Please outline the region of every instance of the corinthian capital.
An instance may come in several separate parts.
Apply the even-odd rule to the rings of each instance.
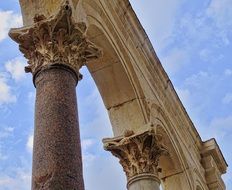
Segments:
[[[134,134],[133,132],[127,133],[124,137],[120,137],[108,139],[103,140],[105,150],[109,151],[120,160],[120,164],[121,164],[127,176],[128,180],[141,174],[150,174],[158,177],[157,167],[159,159],[161,155],[167,153],[166,149],[160,144],[161,136],[155,134],[154,130],[149,130],[139,134]]]
[[[57,14],[47,19],[44,15],[36,15],[34,19],[34,24],[28,27],[24,27],[17,29],[11,29],[9,33],[10,37],[19,44],[19,48],[20,50],[28,60],[28,66],[24,68],[26,72],[30,72],[34,75],[38,72],[52,65],[62,64],[72,69],[79,75],[79,69],[89,60],[97,58],[101,55],[101,51],[92,43],[86,38],[86,32],[87,28],[85,23],[75,23],[72,17],[72,13],[71,6],[70,7],[67,1],[66,4],[62,6]]]

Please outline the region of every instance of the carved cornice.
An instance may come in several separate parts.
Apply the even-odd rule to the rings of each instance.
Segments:
[[[127,176],[128,182],[132,178],[139,175],[144,174],[152,174],[158,178],[158,173],[157,169],[158,163],[160,156],[167,153],[167,151],[161,143],[162,137],[156,134],[154,130],[149,130],[139,134],[135,134],[132,132],[128,132],[122,137],[107,139],[103,139],[104,146],[105,150],[109,151],[120,160],[120,164],[121,164]]]
[[[86,38],[86,32],[87,28],[85,23],[75,23],[73,20],[71,7],[67,1],[65,5],[61,6],[60,11],[54,16],[47,18],[43,15],[36,15],[34,19],[34,24],[29,27],[25,27],[17,29],[11,29],[9,33],[10,37],[19,44],[19,48],[20,50],[28,60],[28,66],[24,68],[26,72],[30,72],[34,75],[38,72],[53,65],[62,64],[69,67],[74,70],[78,77],[79,75],[79,69],[89,60],[98,58],[101,54],[101,51],[92,43]]]
[[[210,190],[211,189],[217,189],[222,190],[226,189],[225,185],[222,179],[222,174],[225,174],[228,166],[225,159],[222,154],[220,149],[215,139],[211,139],[203,143],[202,146],[201,154],[202,158],[201,162],[203,167],[205,170],[205,176],[207,184]]]

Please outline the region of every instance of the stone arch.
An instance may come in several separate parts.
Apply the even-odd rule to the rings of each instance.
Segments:
[[[196,190],[205,190],[202,185],[199,185],[201,184],[197,182]]]
[[[127,50],[126,50],[112,27],[108,18],[99,10],[101,9],[96,1],[84,1],[81,8],[83,8],[85,12],[88,25],[88,30],[87,34],[90,40],[103,49],[103,55],[100,59],[87,63],[87,67],[91,74],[99,90],[105,106],[108,111],[115,137],[116,136],[122,135],[125,130],[136,130],[147,123],[147,116],[144,110],[144,95],[141,86],[129,59]],[[132,114],[130,110],[134,110],[137,114]]]
[[[105,13],[98,1],[84,0],[80,1],[81,5],[77,7],[77,12],[85,12],[85,18],[89,26],[87,35],[92,42],[103,49],[103,57],[97,60],[87,63],[87,67],[91,74],[99,90],[105,106],[108,111],[114,134],[114,136],[120,136],[127,130],[132,130],[136,132],[146,129],[148,123],[154,123],[157,127],[157,132],[162,134],[165,138],[164,143],[170,152],[170,156],[162,156],[161,159],[160,166],[163,170],[161,176],[164,188],[168,190],[173,188],[173,184],[176,184],[176,188],[189,189],[195,188],[190,174],[185,170],[188,168],[188,164],[181,146],[175,131],[175,127],[171,123],[166,115],[158,105],[147,99],[138,77],[130,58],[128,55],[131,54],[130,50],[126,49],[119,37],[114,26]],[[130,110],[133,110],[133,115],[130,115]]]
[[[208,188],[206,184],[207,184],[204,176],[205,172],[204,171],[200,172],[199,171],[199,170],[195,168],[193,172],[194,180],[194,185],[196,190],[208,190]]]
[[[187,163],[187,161],[185,157],[182,149],[179,143],[179,141],[176,135],[176,132],[169,121],[169,120],[166,115],[163,111],[161,107],[154,103],[150,105],[150,121],[156,128],[156,132],[157,134],[161,134],[163,138],[162,142],[168,150],[169,154],[161,157],[160,160],[159,167],[163,170],[160,174],[160,178],[162,179],[162,184],[164,189],[167,190],[171,190],[176,188],[185,189],[193,189],[194,184],[192,178],[188,174],[186,171]]]

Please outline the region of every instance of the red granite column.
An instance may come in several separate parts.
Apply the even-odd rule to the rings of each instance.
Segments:
[[[28,60],[28,65],[24,70],[33,74],[33,81],[36,88],[35,125],[34,141],[33,160],[32,190],[84,190],[80,139],[77,108],[76,93],[75,89],[80,77],[79,70],[87,61],[98,58],[101,54],[98,48],[86,38],[86,34],[87,28],[85,23],[76,23],[72,17],[72,11],[67,1],[61,8],[57,15],[47,18],[43,15],[37,15],[35,16],[33,25],[17,29],[11,29],[9,34],[11,38],[19,44],[19,49]]]
[[[70,190],[76,189],[77,190],[84,190],[82,166],[81,150],[77,108],[76,93],[75,89],[77,82],[76,74],[71,70],[61,65],[58,65],[42,71],[35,76],[36,96],[35,119],[34,147],[33,154],[33,166],[32,189],[35,190],[39,189]]]

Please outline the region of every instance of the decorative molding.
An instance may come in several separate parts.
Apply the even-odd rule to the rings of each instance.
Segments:
[[[47,18],[43,15],[36,15],[34,18],[34,23],[32,26],[15,29],[11,29],[9,33],[10,37],[19,44],[19,48],[20,50],[28,60],[29,65],[25,67],[25,72],[30,72],[34,75],[38,72],[52,65],[62,64],[67,66],[74,70],[78,77],[79,75],[80,77],[79,70],[88,60],[95,59],[101,56],[101,51],[91,42],[86,38],[86,33],[87,29],[86,24],[82,22],[78,23],[74,23],[72,16],[72,11],[71,7],[67,1],[60,9],[58,13],[54,16]]]
[[[226,188],[224,183],[221,177],[222,174],[221,173],[218,168],[214,158],[210,155],[206,157],[203,157],[202,160],[203,161],[201,161],[205,170],[205,176],[206,182],[208,186],[209,190],[213,190],[216,189],[221,190],[225,190]]]
[[[213,157],[217,166],[218,170],[222,173],[220,174],[225,174],[227,169],[228,165],[218,145],[215,139],[214,138],[207,141],[203,142],[201,152],[201,154],[203,158],[209,156],[209,155]]]
[[[228,165],[225,160],[217,143],[215,139],[210,139],[210,140],[203,142],[201,153],[202,158],[201,162],[203,167],[205,170],[205,174],[206,182],[208,186],[209,190],[217,189],[220,190],[225,190],[226,188],[221,176],[226,173],[226,172]]]
[[[150,129],[146,131],[138,134],[136,134],[132,131],[126,131],[124,136],[113,138],[103,139],[104,147],[105,150],[109,151],[120,160],[120,164],[121,164],[127,176],[128,182],[132,178],[138,175],[143,174],[152,174],[158,178],[158,167],[157,169],[159,159],[163,154],[167,154],[167,151],[161,143],[162,136],[156,134],[154,129]]]

